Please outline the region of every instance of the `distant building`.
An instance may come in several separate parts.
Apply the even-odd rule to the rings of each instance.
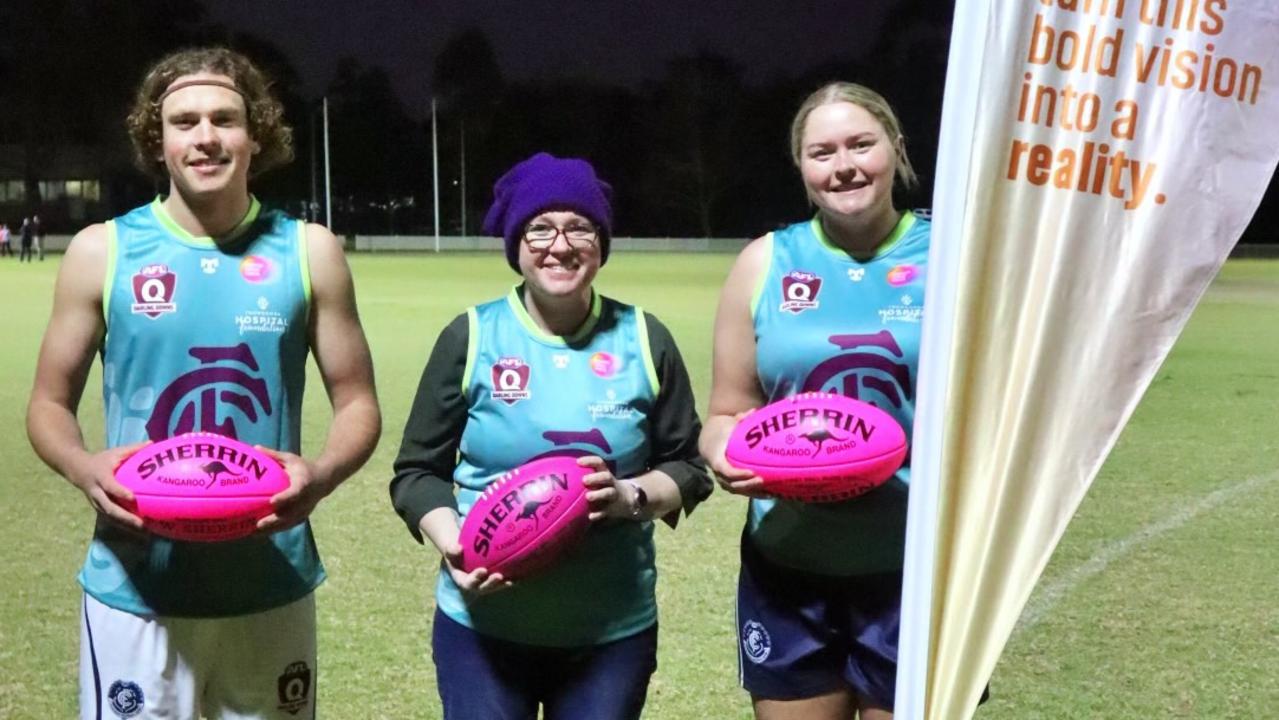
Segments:
[[[70,231],[89,223],[104,220],[112,215],[114,196],[133,193],[117,186],[129,182],[119,179],[122,170],[128,167],[128,159],[104,147],[81,145],[66,145],[37,149],[29,158],[23,145],[3,144],[0,148],[0,218],[13,225],[27,215],[38,213],[46,230],[51,232]]]

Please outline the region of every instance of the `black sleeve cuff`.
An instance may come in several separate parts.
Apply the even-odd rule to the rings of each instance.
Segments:
[[[456,465],[458,447],[466,418],[467,407],[461,384],[467,358],[469,327],[467,316],[463,314],[456,318],[440,333],[422,375],[405,428],[400,450],[394,464],[394,476],[390,482],[390,493],[393,506],[417,541],[424,542],[418,523],[425,514],[442,507],[457,508],[452,477]]]
[[[701,428],[687,371],[675,342],[668,329],[651,314],[645,313],[651,353],[658,376],[660,388],[650,420],[652,452],[651,467],[670,476],[679,488],[684,514],[688,514],[712,493],[713,483],[704,461],[699,454],[697,443]],[[673,527],[678,523],[678,513],[673,513],[664,520]]]

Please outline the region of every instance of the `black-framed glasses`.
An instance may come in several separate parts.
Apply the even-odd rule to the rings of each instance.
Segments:
[[[559,235],[563,235],[570,248],[577,250],[583,250],[594,246],[598,240],[599,234],[596,228],[588,224],[576,223],[568,225],[562,228],[551,224],[539,221],[531,223],[526,227],[523,236],[526,243],[533,249],[542,251],[550,249]]]

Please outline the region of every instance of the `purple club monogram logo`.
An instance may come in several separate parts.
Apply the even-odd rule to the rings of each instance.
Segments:
[[[851,334],[830,336],[828,340],[841,351],[814,367],[804,382],[801,392],[819,391],[836,393],[872,404],[888,412],[904,426],[909,437],[910,429],[910,416],[901,413],[906,401],[913,396],[913,382],[903,349],[889,330],[883,330],[873,334]],[[904,463],[910,465],[910,449]]]
[[[493,388],[491,395],[493,399],[512,405],[531,396],[528,387],[530,373],[530,367],[521,359],[517,357],[501,357],[491,368]]]
[[[145,315],[154,320],[164,314],[176,311],[176,305],[173,300],[176,283],[176,276],[165,264],[155,264],[142,267],[132,278],[132,287],[134,302],[131,306],[131,313]]]
[[[597,427],[586,431],[561,431],[549,430],[542,433],[543,438],[550,442],[553,447],[529,459],[528,462],[554,456],[583,457],[593,455],[604,458],[606,466],[613,472],[617,471],[616,461],[607,457],[614,450],[605,436]]]
[[[874,334],[861,335],[855,334],[830,336],[829,341],[841,351],[814,367],[804,382],[802,392],[818,391],[836,393],[874,404],[890,412],[902,408],[905,402],[913,393],[913,385],[909,366],[904,361],[904,352],[890,331],[884,330]]]
[[[202,431],[239,439],[236,417],[251,424],[272,415],[272,405],[266,381],[258,375],[259,366],[249,346],[244,343],[228,347],[193,347],[188,352],[198,363],[197,367],[178,377],[159,394],[146,427],[148,437],[154,441],[189,432]]]
[[[533,458],[533,460],[545,457],[567,455],[571,456],[602,455],[612,452],[612,447],[602,432],[595,427],[587,431],[545,431],[542,436],[555,448]]]
[[[802,271],[793,271],[782,277],[782,302],[780,306],[780,311],[798,314],[805,310],[817,308],[819,304],[817,299],[823,280],[817,275]]]

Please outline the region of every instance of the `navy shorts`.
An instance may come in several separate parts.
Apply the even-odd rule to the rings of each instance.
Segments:
[[[539,705],[543,706],[545,720],[632,720],[640,718],[652,673],[656,670],[657,625],[634,635],[601,645],[565,648],[526,645],[487,637],[456,622],[437,609],[433,626],[433,655],[445,720],[536,720]]]
[[[888,710],[894,703],[902,573],[896,572],[842,578],[811,574],[778,566],[765,559],[743,535],[736,615],[741,685],[758,699],[791,700],[820,696],[844,687]]]

